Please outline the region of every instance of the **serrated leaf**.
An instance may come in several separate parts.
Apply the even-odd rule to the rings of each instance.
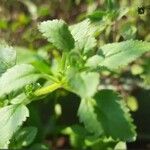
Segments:
[[[6,71],[6,70],[14,65],[15,65],[16,61],[16,52],[12,49],[14,48],[10,47],[7,45],[3,43],[0,43],[0,76],[1,74],[2,73]]]
[[[75,49],[77,49],[81,51],[83,51],[83,53],[86,53],[91,50],[96,46],[96,39],[94,37],[95,30],[94,29],[91,25],[89,20],[87,20],[89,19],[85,20],[80,23],[70,26],[70,28],[69,28],[75,40]]]
[[[83,98],[88,97],[90,97],[94,95],[97,89],[99,82],[99,75],[98,73],[90,72],[84,72],[80,73],[77,73],[70,79],[68,85],[69,83],[69,86],[73,92],[74,92],[78,95]]]
[[[96,135],[103,135],[107,137],[111,137],[116,140],[118,139],[122,141],[134,141],[136,136],[135,127],[132,122],[133,122],[127,109],[124,103],[121,99],[118,94],[110,90],[102,90],[95,95],[93,99],[86,99],[82,100],[79,109],[78,114],[80,118],[80,121],[84,123],[88,131],[95,134]]]
[[[5,107],[4,107],[0,109],[0,147],[1,149],[8,148],[9,141],[12,137],[13,135],[18,129],[26,119],[29,115],[29,112],[26,106],[22,105],[10,105]]]
[[[25,86],[26,85],[34,82],[38,80],[41,76],[40,74],[36,72],[35,68],[31,65],[25,64],[20,64],[22,65],[17,65],[9,69],[3,74],[2,75],[0,78],[0,98],[2,98],[6,96],[6,95],[19,90]]]
[[[101,124],[97,119],[97,115],[95,111],[95,101],[91,98],[87,98],[89,99],[82,99],[78,110],[78,115],[80,119],[80,122],[83,122],[85,126],[85,127],[90,133],[94,133],[96,136],[101,135],[102,135],[104,131],[103,132],[103,128]]]
[[[101,123],[102,125],[106,136],[110,136],[114,139],[118,139],[117,138],[123,141],[131,141],[135,139],[136,134],[135,130],[135,126],[132,123],[133,121],[128,111],[129,111],[125,105],[125,104],[121,98],[118,94],[110,90],[102,90],[94,96],[94,100],[95,99],[97,104],[96,111],[98,115],[98,119]]]
[[[13,136],[12,143],[10,144],[12,148],[19,149],[25,146],[27,146],[31,144],[35,138],[35,137],[37,133],[37,128],[35,127],[25,127],[23,128],[22,128],[16,132],[17,133]]]
[[[107,44],[101,47],[101,51],[102,51],[104,56],[104,60],[100,63],[100,66],[104,66],[112,70],[117,68],[122,67],[133,61],[144,53],[150,50],[150,44],[149,42],[145,42],[136,40],[130,40],[126,41],[118,43]]]
[[[56,20],[49,21],[45,21],[40,24],[39,27],[40,32],[44,34],[42,35],[47,38],[49,42],[50,42],[59,49],[61,50],[65,50],[68,51],[74,48],[74,40],[69,30],[67,25],[63,20],[59,20],[55,19]]]

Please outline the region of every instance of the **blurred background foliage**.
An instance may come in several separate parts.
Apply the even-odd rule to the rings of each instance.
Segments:
[[[8,43],[16,48],[18,55],[18,63],[24,62],[33,64],[36,68],[41,70],[44,72],[49,72],[50,63],[54,72],[61,55],[50,43],[43,39],[37,28],[38,23],[42,21],[56,18],[65,20],[67,23],[71,24],[79,22],[87,18],[89,18],[93,24],[97,27],[97,35],[95,35],[99,41],[98,46],[108,43],[132,39],[150,41],[150,9],[145,9],[145,13],[141,14],[139,12],[139,8],[149,6],[150,6],[150,0],[23,0],[0,0],[0,39],[5,39]],[[150,148],[150,130],[149,126],[150,122],[150,64],[150,53],[147,53],[124,69],[116,72],[104,71],[101,75],[102,79],[99,88],[107,88],[114,89],[122,93],[126,101],[128,106],[133,113],[133,116],[135,120],[135,124],[137,125],[138,137],[137,141],[128,145],[130,147],[140,147]],[[60,90],[60,92],[54,93],[47,97],[44,102],[32,103],[30,106],[31,115],[26,124],[38,127],[38,134],[35,140],[38,143],[42,141],[55,148],[60,148],[69,147],[68,135],[70,135],[70,139],[72,146],[77,147],[79,143],[81,144],[76,130],[68,129],[63,130],[61,128],[78,123],[78,119],[75,114],[79,104],[79,99],[74,95],[65,91]],[[43,145],[34,144],[34,148],[40,147],[44,149],[47,148]],[[72,98],[72,102],[68,100]],[[61,135],[60,133],[61,129],[62,133]]]

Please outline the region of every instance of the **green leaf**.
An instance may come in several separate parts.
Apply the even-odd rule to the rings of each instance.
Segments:
[[[137,28],[135,26],[128,22],[128,23],[122,25],[121,30],[120,28],[120,33],[122,37],[126,40],[133,39],[136,37]]]
[[[104,56],[104,60],[100,63],[100,66],[104,66],[112,70],[115,69],[119,69],[117,68],[122,67],[133,61],[144,53],[150,50],[150,44],[149,42],[145,42],[136,40],[130,40],[126,41],[118,43],[107,44],[101,47],[101,51],[102,51]]]
[[[80,121],[84,123],[88,131],[95,134],[96,135],[103,135],[107,137],[111,137],[116,140],[118,139],[122,141],[134,141],[136,136],[135,127],[132,122],[133,122],[127,108],[126,107],[124,103],[121,99],[118,94],[110,90],[102,90],[95,95],[93,99],[82,99],[79,109],[78,114],[80,118]]]
[[[87,59],[87,61],[85,65],[85,66],[93,68],[99,67],[98,66],[104,58],[102,56],[98,55],[95,55]]]
[[[61,50],[65,50],[68,51],[74,48],[74,40],[70,32],[66,23],[62,20],[54,20],[50,21],[47,21],[43,22],[39,25],[39,29],[42,34],[43,32],[43,36],[47,38],[49,42],[50,42],[59,49]]]
[[[78,95],[83,98],[88,97],[90,97],[94,95],[97,90],[97,89],[99,82],[99,75],[98,73],[90,72],[83,72],[81,73],[77,73],[70,79],[68,84],[69,84],[70,89]]]
[[[0,147],[1,149],[8,148],[9,141],[12,137],[13,135],[18,129],[26,119],[29,115],[29,112],[26,106],[22,105],[11,105],[4,107],[0,109],[0,117],[1,115],[0,120]]]
[[[127,108],[121,97],[116,93],[110,90],[102,90],[94,96],[94,100],[95,99],[97,104],[96,111],[98,115],[98,119],[100,123],[101,122],[102,125],[106,136],[110,136],[114,139],[116,139],[118,138],[123,141],[129,141],[134,140],[136,135],[135,130],[135,126],[132,124],[133,120],[132,120]]]
[[[25,127],[17,131],[12,140],[12,143],[10,144],[11,146],[12,147],[16,149],[19,149],[25,146],[27,146],[31,144],[35,138],[35,137],[37,133],[37,128],[33,127]]]
[[[20,104],[25,102],[26,100],[26,102],[30,100],[29,99],[25,93],[22,93],[18,95],[10,100],[10,103],[13,104]]]
[[[9,68],[15,65],[16,61],[16,52],[12,49],[14,48],[10,47],[4,43],[0,43],[0,75],[4,72]]]
[[[95,30],[90,23],[91,22],[87,19],[88,20],[85,20],[80,23],[70,26],[70,28],[69,28],[75,40],[75,49],[82,51],[84,53],[86,53],[91,50],[96,46],[96,40],[94,36]]]
[[[78,115],[80,119],[80,122],[83,122],[85,126],[85,127],[90,133],[94,133],[96,136],[101,135],[102,135],[104,131],[103,132],[103,128],[101,124],[97,119],[97,115],[95,111],[95,102],[92,98],[88,98],[86,99],[82,99],[78,110]]]
[[[22,65],[17,65],[13,67],[12,68],[7,70],[8,71],[4,73],[0,78],[0,98],[2,98],[6,96],[6,95],[12,93],[10,92],[15,92],[19,90],[25,86],[26,85],[34,82],[38,80],[41,76],[40,74],[36,72],[35,68],[31,65],[25,64],[20,64]]]
[[[99,21],[103,19],[103,17],[107,15],[107,12],[105,11],[97,10],[93,12],[88,15],[88,18],[90,18],[90,20],[95,21]]]
[[[38,70],[42,73],[45,73],[50,74],[50,67],[46,60],[45,60],[40,56],[37,54],[37,52],[30,50],[27,49],[23,47],[15,47],[17,55],[17,60],[16,64],[20,64],[24,63],[27,64],[31,64]]]

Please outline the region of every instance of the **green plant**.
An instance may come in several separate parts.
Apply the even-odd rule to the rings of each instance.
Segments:
[[[97,43],[96,37],[98,34],[97,28],[87,19],[75,25],[69,26],[62,20],[58,20],[46,21],[39,24],[38,28],[45,38],[58,50],[61,55],[61,59],[53,59],[53,63],[50,64],[48,61],[34,53],[29,53],[29,57],[31,57],[26,64],[16,61],[16,53],[14,49],[1,42],[0,49],[0,129],[0,148],[10,148],[28,146],[33,140],[37,131],[34,128],[31,133],[30,131],[32,127],[24,128],[22,132],[27,132],[19,135],[16,133],[20,127],[29,116],[29,112],[27,105],[33,101],[42,100],[47,95],[58,89],[62,88],[70,92],[77,94],[81,99],[80,105],[77,114],[81,123],[85,125],[80,124],[65,128],[61,132],[70,136],[72,146],[82,149],[89,147],[96,150],[98,149],[113,148],[119,143],[117,146],[124,146],[125,142],[130,142],[136,140],[136,135],[135,126],[123,99],[117,92],[111,90],[98,88],[101,81],[100,72],[104,70],[116,70],[121,68],[128,64],[144,53],[150,50],[150,43],[136,40],[129,40],[122,42],[109,44],[99,47]],[[31,141],[18,143],[16,145],[16,141],[20,139],[17,137],[25,138],[29,134]]]

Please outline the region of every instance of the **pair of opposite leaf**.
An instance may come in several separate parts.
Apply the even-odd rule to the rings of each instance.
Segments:
[[[118,43],[107,44],[99,48],[97,52],[94,51],[97,44],[95,36],[96,30],[89,20],[84,21],[75,25],[69,26],[62,20],[55,20],[49,21],[42,22],[39,26],[39,30],[42,32],[43,36],[47,38],[49,42],[53,44],[57,49],[62,51],[63,56],[65,53],[64,62],[64,67],[61,68],[63,72],[67,83],[64,84],[64,88],[75,93],[81,97],[81,102],[79,107],[78,114],[81,122],[83,122],[87,130],[97,138],[102,136],[111,137],[116,140],[127,141],[134,140],[136,135],[135,128],[127,109],[122,101],[120,96],[111,90],[105,90],[97,91],[97,87],[99,83],[99,70],[94,69],[97,68],[105,67],[111,70],[117,69],[126,65],[150,49],[150,43],[136,40],[135,41],[131,40]],[[15,65],[16,57],[15,51],[11,48],[4,44],[0,44],[0,102],[3,106],[0,110],[0,148],[8,148],[10,139],[26,119],[29,115],[29,112],[25,102],[29,98],[24,93],[23,88],[28,85],[35,82],[42,77],[40,70],[36,70],[32,64],[19,64]],[[79,57],[74,61],[82,63],[82,65],[75,66],[68,60],[71,52],[75,52]],[[87,70],[83,69],[87,67]]]

